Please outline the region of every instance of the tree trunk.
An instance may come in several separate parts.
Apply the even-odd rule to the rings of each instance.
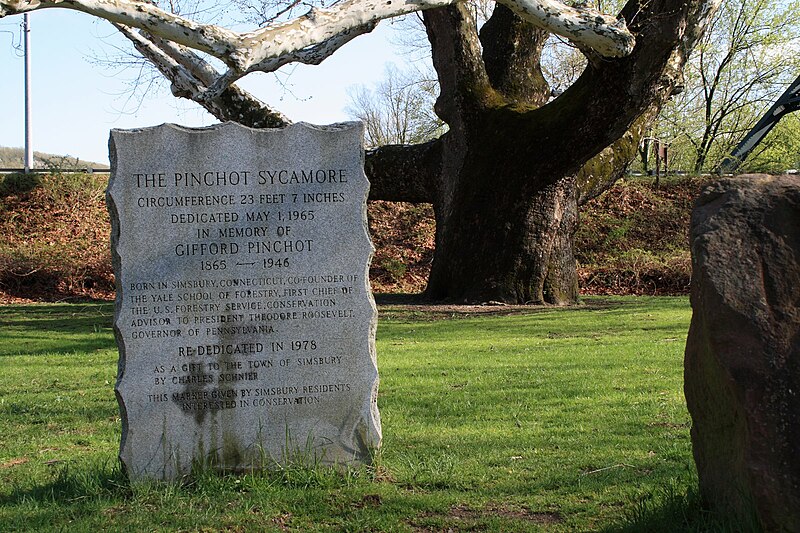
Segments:
[[[437,207],[437,229],[435,258],[425,295],[431,299],[461,302],[483,302],[492,301],[559,305],[577,302],[578,284],[572,245],[572,237],[577,225],[577,192],[574,178],[565,178],[542,187],[533,187],[524,179],[497,176],[496,153],[471,153],[458,180],[459,186],[453,199],[451,211],[445,213]]]
[[[485,109],[470,119],[466,134],[455,138],[448,136],[442,146],[444,161],[442,172],[450,185],[434,204],[436,216],[436,251],[425,296],[433,300],[477,303],[494,302],[566,305],[578,302],[577,273],[572,245],[578,219],[578,198],[577,181],[573,174],[553,180],[550,175],[539,175],[536,167],[526,164],[519,156],[514,136],[500,137],[493,132],[520,130],[515,124],[527,121],[523,113],[505,110]],[[572,154],[565,152],[550,157],[568,162]]]
[[[492,134],[491,119],[483,119],[484,125],[471,124],[457,132],[452,130],[441,139],[424,145],[383,147],[367,154],[366,170],[371,182],[370,199],[433,203],[436,219],[436,244],[434,261],[425,296],[436,301],[530,303],[564,305],[577,302],[578,297],[577,274],[572,244],[577,222],[578,179],[572,175],[555,180],[539,179],[524,166],[513,165],[513,142],[507,144]],[[514,125],[505,125],[506,130],[514,131]],[[503,114],[489,111],[488,116]],[[515,113],[512,119],[521,120]]]
[[[459,6],[425,12],[424,17],[442,90],[435,110],[451,127],[442,145],[434,198],[437,226],[436,250],[426,296],[444,301],[570,304],[578,300],[577,272],[572,246],[577,220],[577,202],[600,193],[622,173],[637,152],[638,141],[660,107],[679,83],[687,56],[712,11],[702,2],[652,1],[642,11],[636,2],[629,2],[623,12],[631,27],[638,30],[635,52],[622,60],[604,61],[589,54],[589,65],[579,80],[555,101],[546,103],[547,86],[539,74],[538,56],[541,37],[500,6],[481,31],[483,54],[474,36],[475,24]],[[648,23],[657,18],[662,24]]]
[[[577,278],[571,240],[577,223],[577,200],[576,181],[571,176],[540,180],[530,172],[531,168],[517,160],[515,134],[516,125],[526,122],[525,112],[543,105],[549,96],[549,89],[541,73],[539,59],[546,34],[527,25],[507,9],[499,5],[480,33],[481,47],[475,23],[468,10],[460,6],[426,12],[424,17],[442,90],[435,109],[451,128],[442,141],[438,180],[433,203],[437,220],[436,251],[426,294],[431,299],[464,302],[499,301],[503,302],[567,304],[578,300]],[[509,110],[509,104],[520,105],[518,110]]]

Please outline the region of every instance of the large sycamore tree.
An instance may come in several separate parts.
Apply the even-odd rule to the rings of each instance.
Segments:
[[[436,216],[436,249],[426,296],[436,300],[558,304],[576,301],[578,292],[572,238],[577,222],[578,202],[604,189],[634,157],[639,137],[663,104],[681,83],[682,65],[722,0],[629,0],[617,17],[602,14],[579,2],[573,6],[554,0],[499,0],[480,31],[471,6],[458,0],[343,0],[290,20],[276,19],[251,32],[239,34],[219,26],[198,23],[159,8],[155,3],[127,0],[0,0],[0,17],[54,6],[78,10],[110,20],[159,71],[171,81],[173,94],[196,101],[220,120],[232,120],[255,128],[285,126],[289,120],[237,87],[234,82],[251,72],[271,72],[291,62],[318,64],[356,36],[370,32],[380,20],[421,10],[441,90],[434,109],[449,128],[440,138],[423,144],[382,146],[366,153],[366,171],[372,183],[370,199],[433,203]],[[588,64],[580,77],[554,100],[542,74],[540,62],[544,42],[551,31],[570,41],[586,55]],[[213,66],[209,55],[226,65],[222,73]]]

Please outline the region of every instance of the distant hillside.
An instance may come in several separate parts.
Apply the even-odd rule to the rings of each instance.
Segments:
[[[64,156],[45,153],[34,151],[33,168],[70,170],[73,169],[108,169],[109,165],[105,163],[92,162],[69,156]],[[24,168],[24,149],[20,148],[0,147],[0,168]]]

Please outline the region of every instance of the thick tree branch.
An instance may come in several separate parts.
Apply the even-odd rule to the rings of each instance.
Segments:
[[[577,199],[578,205],[582,205],[606,191],[618,180],[622,177],[637,155],[640,142],[654,121],[661,107],[661,103],[656,103],[638,118],[633,125],[622,137],[588,161],[578,172],[576,182],[578,198]]]
[[[431,47],[432,59],[440,84],[440,93],[434,106],[437,115],[449,125],[449,131],[440,139],[443,145],[440,172],[435,182],[434,204],[437,223],[437,235],[449,231],[448,222],[467,155],[474,140],[475,122],[492,103],[499,103],[500,99],[490,85],[481,56],[475,19],[471,9],[462,3],[444,8],[423,12],[423,18]]]
[[[266,26],[252,32],[240,34],[218,26],[199,23],[162,10],[150,3],[136,0],[0,0],[0,17],[46,8],[61,7],[85,12],[115,23],[140,29],[164,39],[207,53],[223,61],[232,70],[231,78],[244,73],[271,68],[272,62],[310,47],[322,45],[315,53],[329,55],[324,43],[352,32],[358,33],[384,19],[424,10],[455,4],[458,0],[410,0],[394,2],[383,0],[344,0],[327,9],[313,9],[306,14],[291,21]],[[529,23],[565,37],[604,56],[617,57],[627,55],[633,49],[634,38],[621,22],[591,9],[569,7],[555,0],[500,0]]]
[[[371,183],[369,200],[379,200],[402,201],[414,203],[433,203],[436,198],[436,182],[441,173],[442,155],[442,143],[440,139],[417,145],[388,145],[366,152],[365,171]]]
[[[585,7],[571,7],[554,0],[509,0],[500,2],[513,11],[523,19],[540,28],[563,37],[582,47],[590,49],[604,57],[623,57],[631,52],[635,44],[634,36],[628,32],[624,20],[596,12],[592,13]],[[612,41],[617,46],[608,47]]]
[[[673,88],[689,49],[708,17],[718,7],[720,0],[651,0],[644,4],[629,2],[623,12],[633,30],[637,32],[637,45],[631,55],[620,59],[590,64],[578,80],[556,100],[538,109],[519,115],[508,109],[500,109],[481,126],[490,132],[502,124],[517,133],[504,142],[510,147],[504,157],[518,175],[534,161],[538,168],[537,173],[547,181],[577,171],[588,161],[625,134],[645,111],[667,97]],[[539,149],[546,145],[552,157],[541,160]]]
[[[250,67],[248,71],[274,72],[284,65],[295,62],[311,65],[317,65],[353,39],[358,36],[372,31],[376,26],[377,22],[370,22],[364,25],[348,29],[322,43],[289,53],[278,58],[270,57]],[[246,72],[230,70],[225,75],[218,77],[215,83],[209,87],[206,93],[200,97],[204,99],[213,99],[219,96],[226,87],[246,74]]]
[[[124,25],[144,30],[163,38],[207,53],[223,61],[231,68],[239,68],[247,62],[246,51],[242,49],[242,36],[230,30],[218,26],[201,24],[181,16],[163,11],[151,3],[135,0],[0,0],[0,17],[40,9],[57,7],[75,10],[90,14],[117,24]]]
[[[610,188],[624,173],[633,159],[639,143],[655,119],[662,107],[675,92],[679,91],[683,84],[683,71],[690,52],[704,33],[714,14],[721,4],[721,0],[711,0],[703,2],[694,2],[687,16],[688,24],[679,44],[674,48],[669,60],[663,70],[658,89],[654,91],[652,101],[645,111],[639,116],[625,134],[586,163],[577,174],[578,202],[580,206]]]
[[[227,88],[214,99],[199,97],[208,94],[207,87],[221,75],[204,60],[185,47],[161,40],[126,27],[117,25],[118,30],[128,38],[142,55],[158,68],[163,75],[172,82],[172,90],[174,95],[196,101],[220,121],[232,120],[253,128],[282,127],[289,123],[288,119],[274,111],[247,92],[233,85]],[[435,182],[440,173],[441,157],[441,141],[434,141],[418,145],[390,145],[367,151],[365,169],[371,181],[370,200],[387,200],[417,203],[433,203],[435,195]]]
[[[287,125],[289,121],[285,117],[235,85],[230,85],[212,98],[207,97],[209,86],[221,76],[213,67],[186,47],[138,32],[128,27],[114,24],[118,30],[132,42],[135,48],[171,82],[173,95],[197,102],[220,121],[232,120],[253,128],[279,127]]]
[[[454,129],[459,130],[461,122],[476,109],[486,106],[492,95],[492,89],[481,56],[480,45],[477,36],[477,25],[471,10],[465,4],[456,4],[445,8],[423,12],[423,19],[431,46],[432,59],[440,84],[440,94],[434,106],[437,114]]]
[[[549,34],[525,22],[510,10],[501,4],[496,4],[492,15],[480,30],[480,38],[483,48],[483,59],[492,87],[499,92],[510,102],[538,107],[546,103],[550,96],[550,89],[542,73],[540,61],[543,46]]]

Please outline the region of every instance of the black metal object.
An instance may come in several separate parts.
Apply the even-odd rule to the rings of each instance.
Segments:
[[[798,76],[767,112],[735,148],[732,153],[721,162],[715,173],[720,174],[733,173],[752,151],[760,143],[783,116],[800,109],[800,76]]]

